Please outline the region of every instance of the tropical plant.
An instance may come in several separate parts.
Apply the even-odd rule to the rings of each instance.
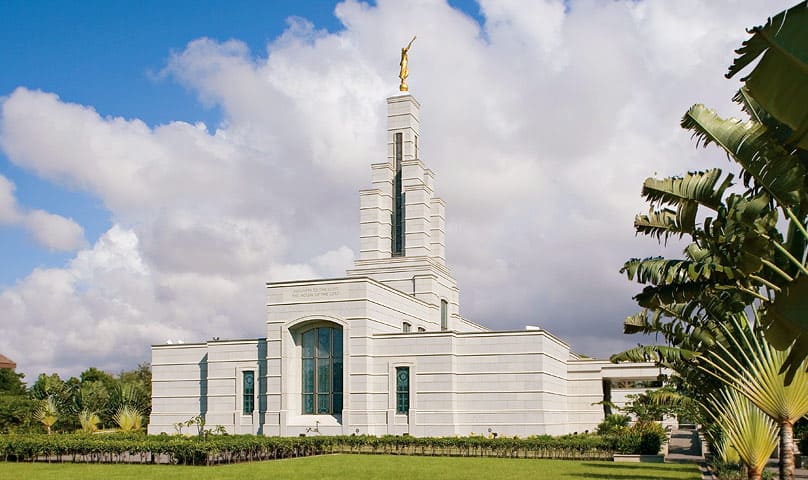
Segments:
[[[597,435],[607,435],[628,427],[631,419],[628,415],[614,414],[609,414],[597,427]]]
[[[98,426],[100,422],[100,418],[96,412],[89,409],[85,408],[78,414],[81,427],[82,431],[86,433],[93,433],[98,430]]]
[[[141,412],[137,407],[130,405],[124,405],[117,411],[113,417],[113,419],[121,431],[126,432],[137,431],[141,429],[143,416]]]
[[[635,298],[647,317],[669,317],[676,323],[685,321],[685,328],[696,329],[704,313],[724,315],[741,312],[749,306],[761,310],[761,323],[769,340],[780,350],[791,349],[785,367],[788,383],[808,352],[808,274],[805,257],[808,240],[805,224],[808,217],[808,115],[799,99],[808,101],[808,4],[802,3],[769,19],[766,25],[752,29],[728,75],[734,76],[759,55],[763,57],[734,98],[749,116],[748,120],[725,119],[703,105],[695,105],[682,117],[682,127],[692,131],[698,145],[716,144],[739,166],[745,191],[726,195],[734,177],[715,169],[662,179],[650,178],[645,181],[642,194],[651,205],[650,213],[635,217],[635,231],[666,242],[671,236],[691,239],[681,259],[650,258],[629,260],[622,270],[630,278],[647,285]],[[706,215],[700,224],[695,221],[700,212]]]
[[[747,398],[780,426],[780,478],[792,478],[794,474],[794,455],[793,424],[808,413],[808,371],[800,364],[795,370],[795,376],[791,384],[786,384],[785,374],[781,371],[791,352],[777,350],[764,338],[761,332],[750,327],[746,322],[746,316],[734,316],[732,323],[720,325],[726,341],[716,342],[715,347],[700,358],[699,368],[723,382]]]
[[[735,177],[715,169],[662,179],[650,178],[644,182],[642,194],[651,206],[648,214],[635,217],[635,230],[665,243],[671,236],[690,240],[680,259],[656,257],[628,260],[621,271],[646,287],[635,297],[642,311],[626,319],[623,331],[662,334],[667,345],[641,346],[623,354],[621,358],[644,358],[666,363],[681,375],[682,383],[692,393],[716,391],[731,377],[704,375],[687,366],[688,362],[698,363],[700,354],[711,351],[713,342],[725,348],[719,356],[734,364],[739,372],[753,363],[741,354],[741,346],[727,342],[719,327],[750,311],[756,316],[755,328],[761,328],[772,346],[786,354],[779,362],[781,388],[799,380],[808,366],[804,360],[808,357],[808,264],[806,260],[808,205],[808,116],[805,109],[808,94],[808,2],[803,2],[769,19],[765,25],[751,30],[727,76],[732,78],[758,57],[762,57],[734,98],[748,116],[747,120],[725,119],[703,105],[694,105],[684,116],[680,126],[691,131],[699,146],[717,145],[740,168],[741,192],[729,190]],[[783,412],[768,411],[754,398],[749,398],[781,425],[781,477],[793,477],[790,424],[783,426]],[[752,389],[741,390],[741,394],[752,395]]]
[[[742,394],[731,388],[725,388],[718,394],[710,395],[708,411],[712,412],[713,418],[722,429],[722,439],[718,442],[719,448],[719,456],[726,463],[731,463],[737,456],[746,466],[749,480],[757,480],[761,479],[765,466],[778,441],[778,427],[773,420]]]
[[[48,396],[41,404],[34,415],[35,419],[44,425],[49,435],[52,433],[52,428],[59,418],[57,402],[54,396]]]
[[[803,254],[808,236],[805,229],[807,208],[804,170],[797,168],[797,162],[804,166],[808,157],[808,118],[805,107],[808,101],[808,4],[805,0],[791,8],[768,19],[767,24],[750,29],[751,36],[737,52],[739,56],[730,68],[726,78],[738,74],[757,58],[761,57],[754,69],[743,79],[744,85],[739,94],[747,111],[770,130],[790,155],[784,157],[781,150],[774,156],[779,161],[767,162],[767,151],[762,151],[757,163],[762,166],[757,179],[769,181],[760,183],[764,188],[771,184],[770,193],[787,194],[790,198],[775,198],[789,221],[788,252]],[[791,354],[784,365],[791,373],[808,355],[808,318],[804,299],[808,288],[805,268],[797,269],[804,275],[787,287],[766,312],[767,337],[781,351],[792,345]],[[797,255],[794,263],[804,263],[804,257]],[[783,184],[798,188],[793,189],[783,188]]]
[[[110,416],[114,416],[122,408],[128,406],[138,410],[142,415],[144,412],[148,413],[150,409],[150,398],[146,396],[145,392],[137,384],[116,382],[108,397],[107,406]]]

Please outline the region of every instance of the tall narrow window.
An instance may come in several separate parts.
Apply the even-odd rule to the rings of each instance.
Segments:
[[[418,159],[418,137],[416,134],[414,137],[414,154],[415,152],[414,158]]]
[[[342,339],[342,330],[338,328],[321,327],[302,332],[302,414],[339,414],[342,410],[342,374],[343,370]]]
[[[442,331],[448,330],[448,302],[442,299],[440,307],[441,327]]]
[[[403,414],[407,414],[409,411],[409,398],[410,394],[409,389],[409,367],[396,367],[396,413]]]
[[[411,332],[411,324],[407,322],[403,322],[403,324],[402,329],[403,333],[407,333]]]
[[[246,415],[254,413],[254,371],[243,371],[243,384],[242,388],[243,392],[243,409],[242,413]]]
[[[403,159],[403,134],[399,132],[394,134],[395,175],[393,189],[393,209],[391,221],[391,248],[392,256],[402,256],[404,253],[405,217],[404,210],[405,206],[404,195],[402,191],[402,168],[401,164]]]

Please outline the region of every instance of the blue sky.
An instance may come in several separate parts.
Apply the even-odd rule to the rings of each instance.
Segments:
[[[302,16],[313,22],[318,28],[334,31],[342,27],[332,13],[336,1],[313,0],[302,2],[291,0],[238,2],[239,8],[233,8],[233,1],[170,1],[116,2],[98,1],[64,2],[8,1],[0,4],[0,96],[7,95],[20,86],[57,93],[65,101],[91,105],[101,114],[141,119],[152,125],[178,120],[216,125],[221,118],[217,108],[203,106],[189,90],[160,75],[170,51],[182,50],[189,41],[201,37],[223,40],[238,38],[257,52],[263,51],[267,43],[285,28],[287,16]],[[12,163],[0,149],[0,173],[15,183],[18,202],[28,207],[44,209],[77,220],[83,227],[91,243],[111,226],[110,214],[98,200],[85,193],[46,181]],[[71,253],[54,252],[36,245],[24,230],[0,226],[0,248],[1,252],[0,286],[12,284],[35,268],[61,265],[71,257]]]
[[[0,350],[28,371],[75,373],[91,365],[116,371],[148,359],[148,345],[171,338],[198,341],[210,336],[261,336],[263,281],[342,276],[358,251],[357,191],[370,185],[370,164],[383,158],[384,98],[396,91],[399,48],[417,33],[410,59],[410,88],[422,105],[423,160],[436,174],[437,193],[447,202],[447,257],[461,289],[461,313],[471,320],[500,330],[539,325],[569,341],[575,350],[602,357],[638,341],[621,335],[621,320],[637,310],[630,296],[640,289],[617,274],[624,259],[661,253],[655,242],[633,236],[632,215],[647,209],[638,195],[643,178],[726,164],[723,154],[696,149],[677,123],[688,106],[700,101],[730,115],[738,113],[730,100],[739,83],[722,78],[750,27],[788,6],[789,1],[618,1],[382,0],[368,4],[349,1],[152,1],[0,2]]]
[[[213,1],[209,0],[189,0],[122,2],[89,0],[78,2],[4,1],[0,6],[0,98],[20,86],[56,93],[63,101],[93,106],[100,115],[140,119],[153,126],[180,119],[192,123],[201,121],[213,127],[222,120],[218,107],[199,103],[195,94],[161,73],[170,52],[182,50],[193,39],[207,37],[221,41],[237,38],[257,54],[265,53],[266,45],[286,28],[288,17],[302,17],[328,32],[338,31],[343,27],[333,13],[336,0]],[[12,164],[0,149],[0,173],[15,184],[17,201],[26,207],[43,209],[75,220],[82,225],[91,243],[111,226],[110,214],[98,199],[80,191],[40,179],[36,174]],[[31,242],[30,235],[22,229],[0,226],[0,287],[9,286],[35,268],[62,265],[71,257],[71,253],[55,252]],[[479,19],[479,6],[472,0],[453,0],[452,5]]]

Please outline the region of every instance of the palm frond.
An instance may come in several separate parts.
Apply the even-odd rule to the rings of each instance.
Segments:
[[[747,398],[732,388],[724,388],[718,395],[714,394],[707,397],[707,411],[720,427],[726,440],[725,448],[730,446],[735,449],[743,462],[750,470],[760,473],[777,445],[779,429],[776,423]]]
[[[688,361],[699,354],[682,348],[658,345],[645,346],[639,345],[638,346],[617,354],[611,356],[610,361],[614,363],[627,362],[651,362],[667,366],[677,362]]]
[[[717,168],[705,171],[689,172],[684,177],[669,177],[661,179],[647,178],[643,183],[642,196],[653,205],[667,205],[678,206],[684,204],[700,204],[714,210],[718,208],[725,190],[731,185],[733,177],[730,173],[718,187],[715,187],[722,174],[720,169]]]
[[[803,364],[795,373],[794,381],[787,385],[782,368],[790,352],[777,350],[763,338],[762,334],[749,325],[743,315],[736,315],[731,322],[718,326],[724,331],[723,341],[716,342],[716,346],[700,359],[699,368],[743,394],[768,415],[778,421],[795,421],[808,413],[808,375]]]
[[[765,25],[752,28],[749,32],[753,35],[744,42],[741,48],[735,51],[739,55],[730,67],[726,76],[730,78],[738,73],[762,54],[762,57],[751,73],[742,79],[751,96],[768,112],[780,122],[786,124],[795,132],[789,142],[804,149],[808,148],[808,117],[804,106],[808,104],[808,35],[805,27],[808,23],[808,2],[804,1],[768,19]]]
[[[735,118],[723,119],[717,113],[701,104],[697,104],[690,108],[682,119],[681,126],[693,132],[693,136],[697,141],[697,145],[706,146],[712,143],[717,144],[743,168],[742,179],[748,188],[753,178],[756,186],[764,189],[781,204],[788,206],[797,205],[800,201],[800,191],[804,186],[806,171],[802,164],[771,135],[764,124],[753,121],[744,122]]]

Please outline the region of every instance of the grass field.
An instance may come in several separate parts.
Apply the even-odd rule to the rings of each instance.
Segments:
[[[211,480],[244,479],[348,479],[352,480],[375,479],[409,480],[414,479],[607,479],[635,480],[648,479],[701,479],[697,466],[686,464],[621,464],[610,462],[481,458],[430,457],[371,455],[328,455],[323,456],[209,467],[168,466],[162,465],[140,465],[16,463],[0,463],[0,479],[86,480],[173,479]]]

